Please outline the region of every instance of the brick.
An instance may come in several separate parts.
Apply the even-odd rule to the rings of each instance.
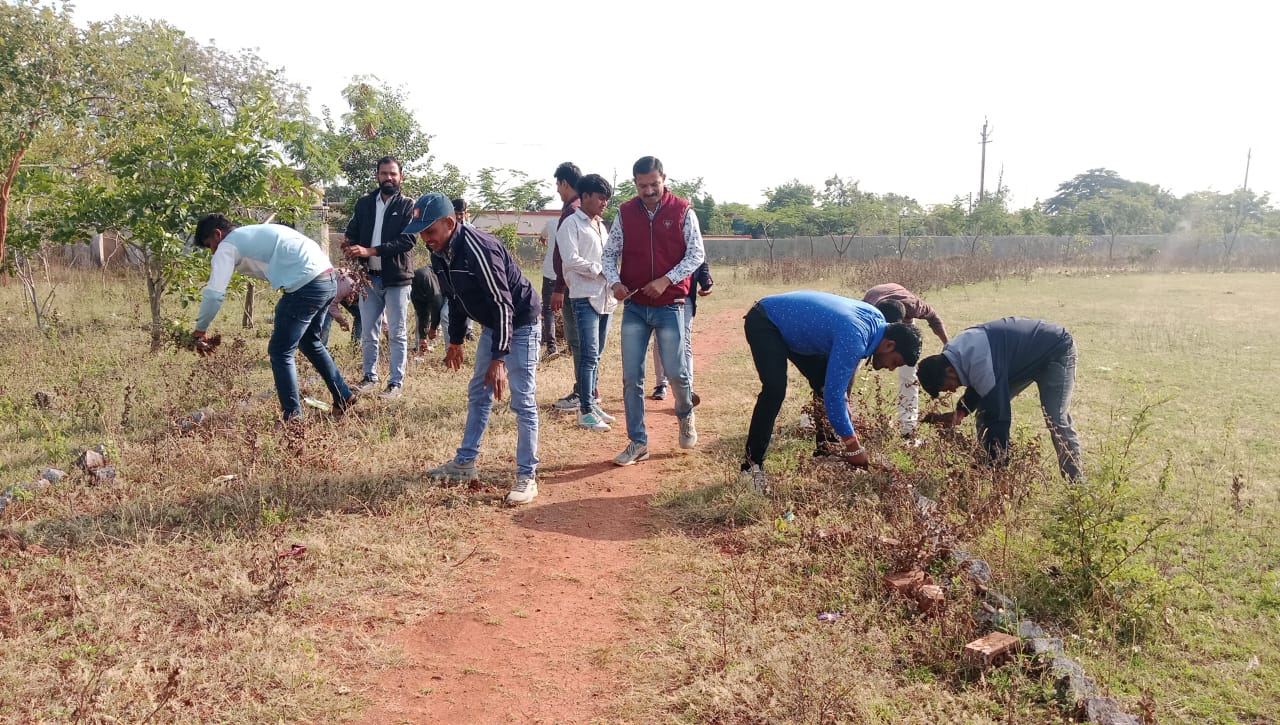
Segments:
[[[969,666],[982,668],[1001,664],[1018,648],[1020,641],[1018,637],[1002,632],[993,632],[966,645],[963,654],[963,659]]]
[[[890,591],[906,597],[912,597],[921,586],[928,584],[934,584],[930,576],[921,570],[915,569],[907,571],[896,572],[885,575],[882,580],[886,588]]]
[[[945,608],[945,595],[941,587],[933,584],[926,584],[921,586],[916,590],[915,597],[918,606],[921,611],[927,614],[939,614]]]

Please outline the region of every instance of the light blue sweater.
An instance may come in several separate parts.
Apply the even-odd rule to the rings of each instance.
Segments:
[[[210,278],[202,293],[202,300],[195,326],[198,331],[206,331],[220,309],[233,272],[237,271],[243,274],[268,281],[274,289],[280,289],[287,293],[296,291],[315,279],[319,274],[333,267],[327,254],[318,243],[290,227],[276,224],[260,224],[239,227],[229,232],[219,244],[212,257]]]

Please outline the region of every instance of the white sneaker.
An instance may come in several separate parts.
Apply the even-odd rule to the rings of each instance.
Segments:
[[[695,426],[695,418],[694,413],[690,412],[688,416],[679,420],[679,447],[689,449],[696,447],[698,437]]]
[[[579,394],[571,392],[571,393],[556,401],[552,407],[556,410],[565,412],[578,410],[580,406]]]
[[[763,470],[758,464],[751,463],[750,470],[740,471],[738,481],[741,486],[750,486],[756,493],[763,494],[767,493],[769,489],[767,479]]]
[[[531,476],[529,477],[518,478],[505,499],[506,503],[510,505],[518,505],[531,502],[538,495],[538,486],[535,478]]]
[[[650,456],[646,444],[631,442],[626,449],[615,457],[612,461],[619,466],[628,466],[643,460],[647,460]]]
[[[430,478],[452,482],[467,483],[478,480],[478,472],[474,462],[462,464],[453,459],[439,466],[429,469],[427,473]]]
[[[580,413],[578,416],[578,425],[590,430],[603,432],[611,430],[610,426],[593,411],[588,413]]]
[[[611,424],[616,422],[616,417],[610,415],[603,411],[601,407],[597,404],[593,404],[592,408],[594,415],[606,423]]]

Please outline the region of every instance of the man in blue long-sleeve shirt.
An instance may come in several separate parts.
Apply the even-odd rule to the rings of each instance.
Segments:
[[[1062,475],[1074,480],[1080,478],[1082,466],[1079,440],[1070,415],[1070,402],[1074,384],[1077,353],[1071,334],[1061,326],[1042,320],[1007,317],[965,329],[949,341],[941,353],[921,360],[917,373],[920,384],[932,397],[966,386],[966,392],[953,412],[929,414],[923,421],[950,427],[958,424],[969,414],[975,414],[976,427],[984,446],[995,462],[1003,462],[1008,447],[1011,422],[1011,400],[1032,383],[1036,384]]]
[[[759,300],[745,316],[744,330],[762,386],[752,415],[741,472],[759,492],[768,488],[763,466],[773,427],[786,394],[788,361],[792,362],[807,379],[815,395],[823,396],[827,417],[844,444],[844,460],[852,466],[865,468],[870,460],[853,427],[845,396],[858,364],[869,357],[873,368],[890,370],[917,363],[922,343],[920,333],[912,326],[900,323],[888,324],[879,309],[859,301],[818,291],[798,291],[770,296]]]

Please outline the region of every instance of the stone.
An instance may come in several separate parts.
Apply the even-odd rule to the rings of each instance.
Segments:
[[[928,584],[934,584],[930,576],[919,568],[907,571],[896,572],[885,575],[882,579],[883,584],[890,591],[906,597],[912,597],[921,586]]]
[[[88,449],[83,452],[76,462],[77,466],[89,474],[106,465],[107,461],[106,456],[97,450],[93,449]]]
[[[945,606],[945,595],[941,587],[933,584],[926,584],[919,587],[915,593],[915,598],[918,606],[921,612],[935,615],[941,613]]]
[[[990,567],[985,561],[980,559],[967,558],[960,561],[959,566],[961,574],[975,583],[985,584],[991,581],[992,575]]]
[[[1035,622],[1030,620],[1020,620],[1017,624],[1017,635],[1023,639],[1042,638],[1048,636],[1042,627]]]
[[[63,471],[52,467],[43,469],[40,475],[41,478],[51,483],[58,483],[67,474]]]
[[[965,646],[962,657],[963,661],[971,667],[980,668],[994,666],[1000,664],[1009,658],[1019,645],[1020,641],[1017,637],[1003,632],[994,632],[971,642]]]
[[[1026,640],[1026,649],[1033,657],[1040,658],[1052,658],[1063,654],[1065,650],[1061,639],[1053,637],[1034,637]]]
[[[1087,699],[1095,695],[1097,690],[1095,680],[1085,675],[1083,668],[1074,660],[1065,656],[1057,656],[1051,662],[1049,670],[1058,698],[1066,705],[1071,708],[1076,709],[1083,707]]]
[[[1133,716],[1123,712],[1118,701],[1113,698],[1096,696],[1086,698],[1083,709],[1085,718],[1088,722],[1096,723],[1100,725],[1140,725],[1139,720]]]
[[[100,483],[104,483],[112,481],[116,478],[117,472],[114,466],[106,465],[96,469],[92,472],[92,476],[95,482]]]

